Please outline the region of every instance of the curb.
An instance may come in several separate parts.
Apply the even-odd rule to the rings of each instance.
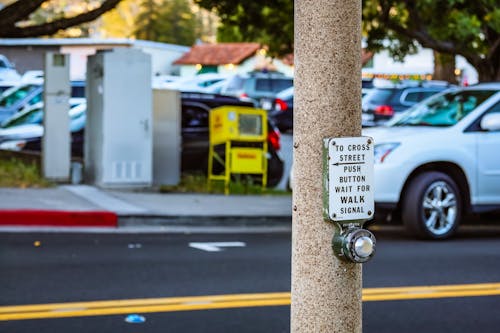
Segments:
[[[118,227],[160,226],[206,227],[247,227],[256,226],[260,227],[265,226],[291,226],[292,216],[230,216],[226,215],[212,216],[194,215],[190,216],[186,215],[179,216],[167,215],[142,214],[140,215],[118,215]]]
[[[71,211],[49,210],[0,210],[0,226],[30,226],[65,227],[118,227],[118,219],[115,213],[107,211]]]

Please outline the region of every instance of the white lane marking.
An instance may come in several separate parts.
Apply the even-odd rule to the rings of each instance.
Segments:
[[[219,252],[223,250],[222,248],[225,247],[244,247],[247,245],[243,242],[191,242],[190,241],[189,246],[190,247],[204,251],[209,252]]]

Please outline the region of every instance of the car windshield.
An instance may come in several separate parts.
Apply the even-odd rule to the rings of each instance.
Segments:
[[[23,111],[10,118],[6,120],[1,124],[0,128],[9,128],[21,125],[36,124],[42,124],[44,114],[43,105],[31,108],[29,111]],[[70,119],[74,119],[78,118],[82,116],[82,113],[85,117],[86,103],[82,103],[81,101],[75,99],[75,101],[70,101],[70,106],[69,115]]]
[[[396,90],[392,89],[386,89],[376,88],[368,91],[366,95],[363,98],[364,101],[369,103],[376,104],[383,104],[387,103],[387,102],[394,92]]]
[[[245,81],[244,78],[240,77],[241,76],[235,75],[228,83],[226,89],[226,91],[230,93],[231,92],[239,91],[239,90],[243,89],[243,85]]]
[[[38,87],[37,85],[25,85],[6,91],[5,92],[0,100],[0,107],[8,107],[15,104],[17,102],[25,97],[32,91]]]
[[[444,127],[453,126],[466,116],[478,106],[495,93],[493,90],[466,90],[462,91],[453,91],[443,94],[438,95],[416,105],[388,123],[388,126],[439,126]]]
[[[41,124],[43,120],[43,107],[35,108],[18,116],[9,119],[2,124],[1,128],[9,128],[21,125],[36,124]]]
[[[260,79],[257,79],[255,85],[255,90],[258,91],[265,91],[274,92],[276,93],[281,91],[292,86],[293,84],[293,80],[291,79],[286,78],[280,79],[275,79],[264,78]]]

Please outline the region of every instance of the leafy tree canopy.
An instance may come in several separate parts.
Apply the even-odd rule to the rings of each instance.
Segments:
[[[497,0],[363,0],[363,29],[366,35],[369,49],[375,51],[387,48],[395,58],[400,59],[409,53],[414,53],[418,44],[444,54],[461,55],[477,69],[480,81],[500,80],[500,8]]]
[[[248,41],[259,42],[269,46],[271,55],[282,55],[293,52],[293,0],[243,0],[239,1],[221,0],[194,0],[198,5],[209,10],[214,10],[218,15],[221,21],[222,25],[218,32],[218,40],[227,42]]]
[[[67,16],[65,11],[56,16],[41,22],[37,20],[30,22],[30,16],[38,10],[43,10],[44,3],[48,2],[45,0],[17,0],[0,9],[0,37],[5,38],[14,38],[33,37],[53,35],[59,31],[94,20],[104,13],[114,8],[121,0],[113,0],[91,1],[95,4],[84,9],[75,15]]]
[[[161,42],[185,45],[192,45],[195,41],[197,35],[196,30],[197,24],[197,20],[190,7],[190,3],[186,0],[146,0],[141,3],[142,12],[137,16],[135,36],[140,39],[144,39]]]

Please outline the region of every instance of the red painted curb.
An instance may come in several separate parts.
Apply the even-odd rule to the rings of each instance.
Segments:
[[[0,226],[50,226],[73,227],[117,227],[117,216],[115,213],[107,211],[65,211],[43,210],[0,210]]]

